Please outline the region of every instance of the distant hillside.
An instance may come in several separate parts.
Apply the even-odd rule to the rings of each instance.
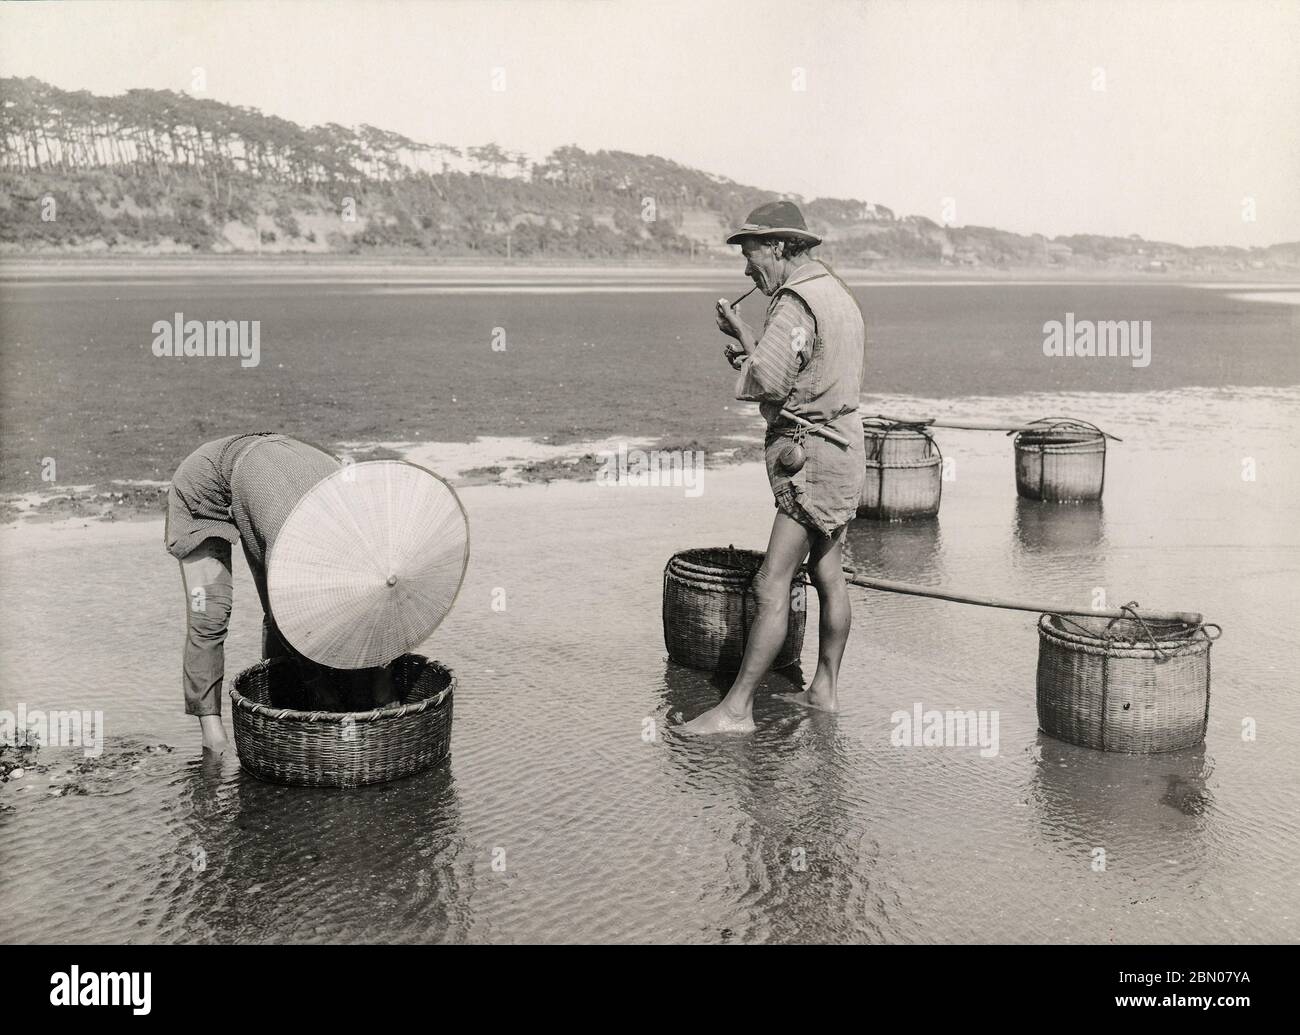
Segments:
[[[716,260],[733,256],[721,239],[753,206],[778,195],[656,157],[562,146],[539,162],[491,143],[466,147],[422,143],[366,124],[354,129],[333,124],[308,128],[250,109],[168,91],[132,90],[114,98],[64,91],[32,78],[0,78],[0,254],[265,252],[407,254],[456,257]],[[827,238],[820,254],[847,266],[1044,267],[1163,270],[1300,269],[1300,242],[1250,249],[1222,247],[1189,248],[1128,237],[1021,235],[989,228],[941,226],[921,216],[898,217],[883,205],[852,199],[803,198],[785,193],[801,204],[812,228]]]

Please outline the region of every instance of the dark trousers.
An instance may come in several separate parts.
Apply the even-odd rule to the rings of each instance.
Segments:
[[[227,637],[233,600],[232,546],[226,539],[214,537],[206,539],[180,562],[186,598],[187,630],[183,661],[183,690],[187,715],[221,715],[221,694],[224,677],[224,645]],[[294,650],[280,632],[270,611],[265,568],[245,547],[244,552],[263,608],[262,659],[285,657],[295,660],[300,681],[308,687],[308,695],[318,706],[332,710],[364,710],[373,707],[373,681],[381,670],[367,669],[344,672],[319,665]]]
[[[221,692],[224,675],[224,646],[228,632],[233,600],[232,546],[227,540],[214,537],[205,540],[179,562],[186,599],[187,630],[183,661],[183,689],[186,713],[193,715],[221,714]],[[282,637],[270,612],[266,584],[266,571],[244,550],[263,607],[262,658],[297,656]]]

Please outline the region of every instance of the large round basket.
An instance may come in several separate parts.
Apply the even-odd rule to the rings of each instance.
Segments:
[[[1042,614],[1038,624],[1040,644],[1037,674],[1037,709],[1039,726],[1044,732],[1063,741],[1099,750],[1139,754],[1178,751],[1203,742],[1208,721],[1210,689],[1210,647],[1219,627],[1131,618],[1113,619]]]
[[[673,556],[664,570],[663,619],[665,643],[669,656],[678,663],[699,669],[729,672],[739,670],[750,626],[757,613],[757,601],[750,585],[764,558],[760,552],[730,548],[686,550]],[[772,668],[784,668],[799,661],[806,625],[806,587],[801,573],[790,586],[791,604],[788,633]]]
[[[863,421],[866,473],[857,513],[858,518],[893,521],[935,516],[939,510],[942,488],[942,456],[934,439],[919,426],[901,424],[879,418],[867,418]]]
[[[259,778],[283,784],[323,787],[355,787],[404,777],[435,766],[447,756],[450,744],[455,677],[449,669],[418,654],[406,654],[393,663],[393,681],[400,704],[368,711],[329,711],[314,709],[313,691],[300,679],[297,662],[287,657],[263,661],[239,673],[231,692],[235,744],[242,767]]]
[[[1047,502],[1067,502],[1100,499],[1103,491],[1106,451],[1106,436],[1094,426],[1082,421],[1046,418],[1017,434],[1014,441],[1017,493],[1023,498]]]

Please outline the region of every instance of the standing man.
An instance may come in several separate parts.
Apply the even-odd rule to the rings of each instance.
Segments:
[[[805,558],[820,604],[818,665],[811,684],[791,699],[810,708],[837,710],[837,676],[851,625],[851,608],[843,574],[841,546],[847,522],[855,516],[865,476],[865,449],[858,407],[865,360],[865,326],[861,311],[845,283],[824,263],[808,254],[822,240],[808,230],[798,206],[785,200],[759,205],[726,243],[740,245],[746,261],[745,273],[770,300],[762,335],[756,335],[733,308],[720,301],[715,312],[719,329],[731,339],[723,354],[740,373],[735,390],[737,399],[757,402],[767,423],[765,460],[776,511],[765,559],[752,584],[758,604],[739,673],[724,700],[681,728],[688,733],[751,732],[753,694],[775,659],[788,632],[791,583]],[[782,409],[839,434],[849,444],[844,447],[808,431],[781,414]]]

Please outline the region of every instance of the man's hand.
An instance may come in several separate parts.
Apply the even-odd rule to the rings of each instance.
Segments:
[[[730,365],[735,369],[739,370],[741,366],[741,362],[747,354],[742,346],[736,343],[728,342],[724,347],[724,356]]]
[[[739,339],[745,326],[744,322],[735,311],[731,309],[725,299],[720,299],[716,304],[716,319],[719,330],[730,337]]]
[[[217,755],[222,755],[229,750],[230,744],[225,735],[219,715],[204,715],[199,717],[202,735],[202,746],[205,751],[210,751]]]

